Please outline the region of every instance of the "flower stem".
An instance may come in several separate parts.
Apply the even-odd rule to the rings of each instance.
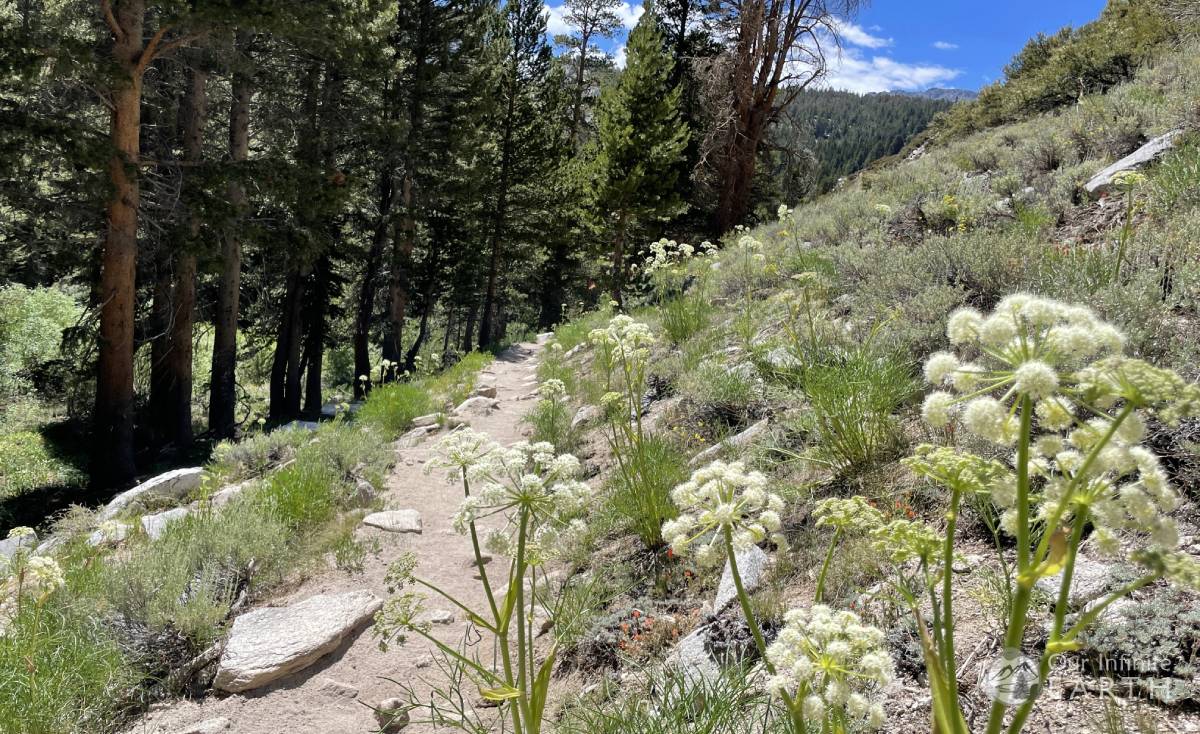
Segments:
[[[1024,394],[1020,402],[1020,434],[1018,440],[1016,509],[1017,513],[1017,589],[1012,602],[1004,646],[1004,650],[1019,650],[1022,644],[1034,580],[1030,560],[1031,555],[1029,518],[1030,490],[1029,460],[1032,426],[1032,399]],[[1003,701],[997,700],[991,705],[986,734],[999,734],[1002,728],[1006,705]]]
[[[947,684],[948,704],[956,711],[960,711],[958,692],[957,671],[954,634],[955,630],[952,589],[954,537],[962,492],[957,489],[952,489],[950,507],[946,515],[947,521],[942,574],[942,613],[941,617],[943,645],[943,663]]]

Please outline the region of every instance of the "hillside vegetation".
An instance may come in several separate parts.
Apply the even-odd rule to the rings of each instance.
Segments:
[[[388,732],[433,725],[479,734],[845,734],[861,732],[1200,731],[1200,320],[1200,42],[1175,3],[1114,0],[1096,24],[1032,43],[1009,68],[1008,81],[944,112],[906,154],[875,164],[832,192],[695,245],[622,228],[609,298],[589,282],[594,308],[573,305],[539,341],[537,369],[512,364],[503,407],[476,377],[493,354],[432,355],[438,340],[423,332],[406,366],[386,359],[362,375],[344,347],[305,369],[363,397],[319,424],[263,416],[240,439],[216,442],[197,488],[180,497],[143,496],[108,517],[77,505],[37,528],[14,528],[0,558],[0,733],[91,734],[148,729],[156,712],[346,705]],[[387,599],[372,619],[370,647],[408,673],[383,700],[335,694],[306,699],[315,658],[272,691],[228,696],[214,689],[214,670],[239,618],[333,573]],[[1,350],[6,429],[5,494],[81,482],[74,460],[38,442],[49,408],[24,398],[64,357],[61,342],[40,337],[78,322],[77,298],[62,285],[0,290],[0,329],[28,347]],[[689,140],[661,92],[671,64],[648,50],[631,81],[604,97],[605,171],[636,157],[626,114],[653,120],[654,154],[682,153]],[[421,539],[457,574],[449,593],[431,582],[404,540],[359,527],[402,460],[414,473],[387,490],[406,504],[441,488],[461,504],[438,535]],[[671,210],[679,190],[638,172],[636,192],[610,175],[601,196],[617,211]],[[1100,196],[1084,192],[1089,178],[1150,140],[1174,132],[1173,148],[1149,163],[1115,176]],[[437,315],[445,345],[471,346],[477,311],[437,308],[427,292],[421,330]],[[460,409],[473,403],[524,424],[529,441],[501,447]],[[272,337],[254,334],[242,367],[252,391],[268,391]],[[417,461],[404,452],[442,431],[419,461],[451,483],[412,486]],[[661,51],[660,30],[645,24],[635,45]]]

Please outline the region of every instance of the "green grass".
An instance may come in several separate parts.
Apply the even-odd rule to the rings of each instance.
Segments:
[[[664,437],[649,435],[639,444],[635,444],[630,456],[623,457],[623,467],[612,475],[612,490],[607,506],[638,538],[646,548],[662,548],[661,524],[677,516],[679,511],[671,500],[671,490],[688,479],[689,473],[686,454]]]
[[[6,631],[0,638],[0,731],[4,734],[104,734],[119,728],[119,714],[138,678],[138,672],[129,666],[116,642],[87,610],[52,600],[43,607],[27,604],[12,618]]]
[[[691,295],[683,295],[669,301],[662,306],[662,329],[672,344],[678,346],[709,326],[713,307],[702,292]]]
[[[866,348],[850,355],[840,363],[811,366],[805,370],[801,382],[811,409],[804,420],[813,437],[812,454],[835,471],[841,473],[857,473],[899,456],[904,448],[903,437],[894,413],[917,394],[918,386],[908,366],[889,356],[877,356]]]
[[[413,419],[435,411],[436,405],[423,385],[415,383],[394,383],[374,388],[356,416],[356,421],[377,430],[383,435],[392,439],[404,433],[411,425]]]
[[[23,494],[34,489],[56,486],[60,487],[81,486],[86,482],[86,476],[73,457],[65,456],[39,431],[19,431],[0,435],[0,501]]]

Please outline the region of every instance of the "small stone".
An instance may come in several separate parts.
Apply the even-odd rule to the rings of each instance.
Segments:
[[[331,698],[347,698],[352,699],[357,697],[359,693],[358,689],[351,685],[330,678],[326,678],[321,681],[318,687],[319,692]]]
[[[144,531],[151,540],[156,540],[164,534],[169,525],[186,517],[191,511],[183,506],[155,514],[143,516],[140,522]]]
[[[448,625],[454,622],[455,616],[453,612],[443,609],[434,609],[426,613],[425,618],[429,623],[437,625]]]
[[[213,494],[210,498],[210,503],[213,508],[219,508],[226,505],[251,485],[251,482],[247,481],[225,487]]]
[[[715,458],[728,448],[740,449],[746,446],[769,428],[769,419],[763,419],[738,434],[695,455],[690,461],[690,465],[694,466],[708,462]]]
[[[404,701],[398,698],[390,698],[382,701],[375,707],[375,718],[380,727],[381,734],[394,734],[405,728],[410,723],[411,718]]]
[[[473,393],[473,395],[493,399],[497,397],[498,391],[496,385],[481,385]]]
[[[16,538],[10,538],[0,539],[0,557],[10,558],[23,548],[31,548],[37,545],[38,539],[36,532],[27,536]]]
[[[374,500],[377,494],[373,484],[361,478],[356,484],[355,488],[350,498],[351,505],[355,507],[365,507],[370,505]]]
[[[390,532],[420,534],[422,530],[422,521],[419,511],[412,509],[392,510],[373,513],[363,519],[363,524]]]
[[[578,410],[572,419],[570,426],[573,431],[580,426],[598,419],[602,415],[599,407],[592,405],[585,405]]]
[[[432,426],[437,424],[441,414],[437,413],[433,413],[425,415],[412,419],[411,426],[415,428]]]
[[[126,539],[131,528],[129,524],[117,522],[112,522],[105,533],[105,529],[97,529],[90,534],[87,541],[88,545],[92,547],[97,547],[112,544],[114,545],[122,542]]]
[[[432,659],[426,656],[417,659],[414,665],[418,669],[424,669],[430,667],[432,664]]]
[[[218,717],[199,722],[177,732],[177,734],[216,734],[229,730],[233,724],[228,718],[222,717]]]
[[[500,407],[499,401],[494,399],[481,396],[474,396],[466,399],[452,411],[452,415],[456,417],[461,417],[473,415],[488,415],[494,410]]]

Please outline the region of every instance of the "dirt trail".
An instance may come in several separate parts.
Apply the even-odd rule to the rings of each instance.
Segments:
[[[175,734],[208,719],[223,717],[231,721],[231,734],[335,734],[376,731],[372,710],[366,706],[400,693],[387,677],[421,688],[420,677],[439,678],[427,642],[411,636],[407,645],[381,652],[369,628],[349,638],[341,647],[309,668],[266,687],[240,695],[211,695],[199,701],[178,701],[152,711],[127,730],[128,734]],[[462,497],[460,488],[447,482],[440,471],[426,475],[423,467],[442,432],[426,437],[414,448],[400,449],[383,496],[387,509],[417,509],[423,519],[423,532],[418,535],[396,534],[361,526],[357,533],[360,540],[378,539],[383,550],[378,558],[368,554],[364,573],[353,575],[333,568],[312,577],[293,590],[270,601],[269,605],[285,605],[316,595],[363,589],[387,598],[383,580],[388,564],[407,551],[417,554],[418,574],[481,609],[485,602],[471,563],[473,558],[469,540],[454,532],[449,522]],[[495,385],[500,406],[489,414],[470,416],[471,426],[504,445],[523,439],[522,417],[534,402],[527,397],[535,390],[538,344],[525,343],[510,348],[481,374],[480,385]],[[461,639],[467,627],[459,612],[452,623],[432,627],[440,640],[453,643]],[[429,610],[452,610],[450,603],[431,597],[425,604]],[[405,729],[405,734],[432,731],[429,727],[414,724]]]

